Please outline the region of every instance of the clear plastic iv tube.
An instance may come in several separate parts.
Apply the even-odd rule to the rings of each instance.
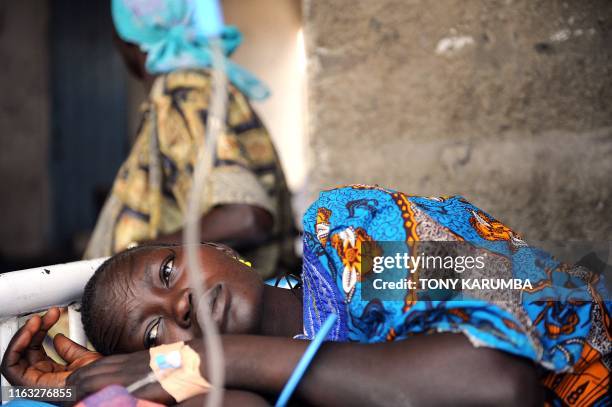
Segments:
[[[219,136],[225,129],[227,102],[227,82],[225,57],[222,50],[220,41],[218,37],[209,39],[209,45],[212,56],[212,97],[209,105],[204,142],[199,147],[188,204],[183,235],[183,241],[186,245],[189,281],[194,297],[194,303],[198,324],[202,329],[207,377],[212,386],[207,398],[207,407],[216,407],[222,405],[225,374],[224,358],[220,334],[212,317],[210,308],[206,300],[201,261],[199,256],[200,240],[200,214],[211,208],[202,208],[203,196],[211,193],[211,180],[210,176],[214,161],[217,140]],[[204,4],[207,0],[195,0]]]

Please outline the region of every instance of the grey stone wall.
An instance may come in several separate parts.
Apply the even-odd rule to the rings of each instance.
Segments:
[[[313,199],[319,189],[343,183],[376,183],[420,195],[460,194],[519,231],[528,239],[612,239],[612,1],[453,0],[306,0],[304,5],[305,27],[309,65],[309,148],[310,154],[309,195]]]
[[[49,120],[48,58],[48,9],[46,0],[2,0],[0,4],[0,58],[1,64],[0,79],[0,185],[2,189],[0,203],[0,254],[7,256],[25,256],[36,255],[46,248],[49,224],[49,187],[48,164]]]

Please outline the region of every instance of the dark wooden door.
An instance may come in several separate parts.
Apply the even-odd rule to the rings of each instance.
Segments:
[[[49,2],[50,12],[50,82],[52,98],[52,126],[50,160],[50,171],[52,187],[52,226],[50,234],[56,247],[71,247],[75,235],[93,228],[103,195],[110,187],[117,170],[127,153],[127,73],[118,54],[114,49],[112,39],[112,21],[110,15],[110,0],[53,0]]]

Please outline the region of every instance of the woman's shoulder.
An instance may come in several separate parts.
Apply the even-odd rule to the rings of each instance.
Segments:
[[[165,90],[170,91],[178,89],[190,89],[202,91],[210,93],[212,81],[212,76],[210,70],[206,69],[181,69],[166,73],[157,79],[163,81]]]

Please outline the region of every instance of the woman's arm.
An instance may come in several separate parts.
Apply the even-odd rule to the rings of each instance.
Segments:
[[[255,206],[243,204],[226,204],[215,207],[201,217],[200,222],[200,240],[221,243],[225,244],[237,250],[243,250],[256,247],[271,237],[273,225],[273,217],[267,210]],[[183,229],[174,233],[157,237],[154,241],[160,243],[181,243],[183,236]]]
[[[374,344],[344,343],[324,343],[298,387],[294,398],[305,404],[321,406],[362,405],[436,405],[467,406],[482,405],[519,406],[541,405],[543,394],[539,386],[536,370],[528,361],[491,349],[473,347],[465,337],[459,334],[434,334],[415,336],[403,341]],[[237,335],[222,337],[226,368],[226,387],[261,394],[278,395],[310,342],[277,337]],[[148,350],[129,354],[106,357],[72,373],[67,380],[67,384],[75,386],[79,394],[85,395],[96,391],[110,384],[128,385],[145,376],[150,371]],[[167,403],[173,401],[157,382],[142,389],[137,395],[142,398]],[[202,342],[198,340],[189,342],[205,362],[205,354],[202,350]],[[201,373],[208,378],[205,363],[201,363]]]
[[[319,406],[328,405],[454,405],[518,405],[525,406],[542,404],[542,393],[539,386],[536,370],[528,361],[489,348],[476,348],[461,334],[434,334],[416,336],[403,341],[374,344],[342,343],[324,343],[297,389],[295,397],[305,403]],[[226,336],[223,340],[226,358],[227,386],[264,393],[279,393],[309,343],[283,338],[264,337]]]
[[[247,407],[262,407],[269,406],[265,399],[255,393],[236,390],[225,390],[223,396],[223,402],[222,406],[226,406],[230,407],[234,406]],[[199,396],[193,397],[178,404],[181,407],[201,407],[205,405],[207,395],[201,395]]]

